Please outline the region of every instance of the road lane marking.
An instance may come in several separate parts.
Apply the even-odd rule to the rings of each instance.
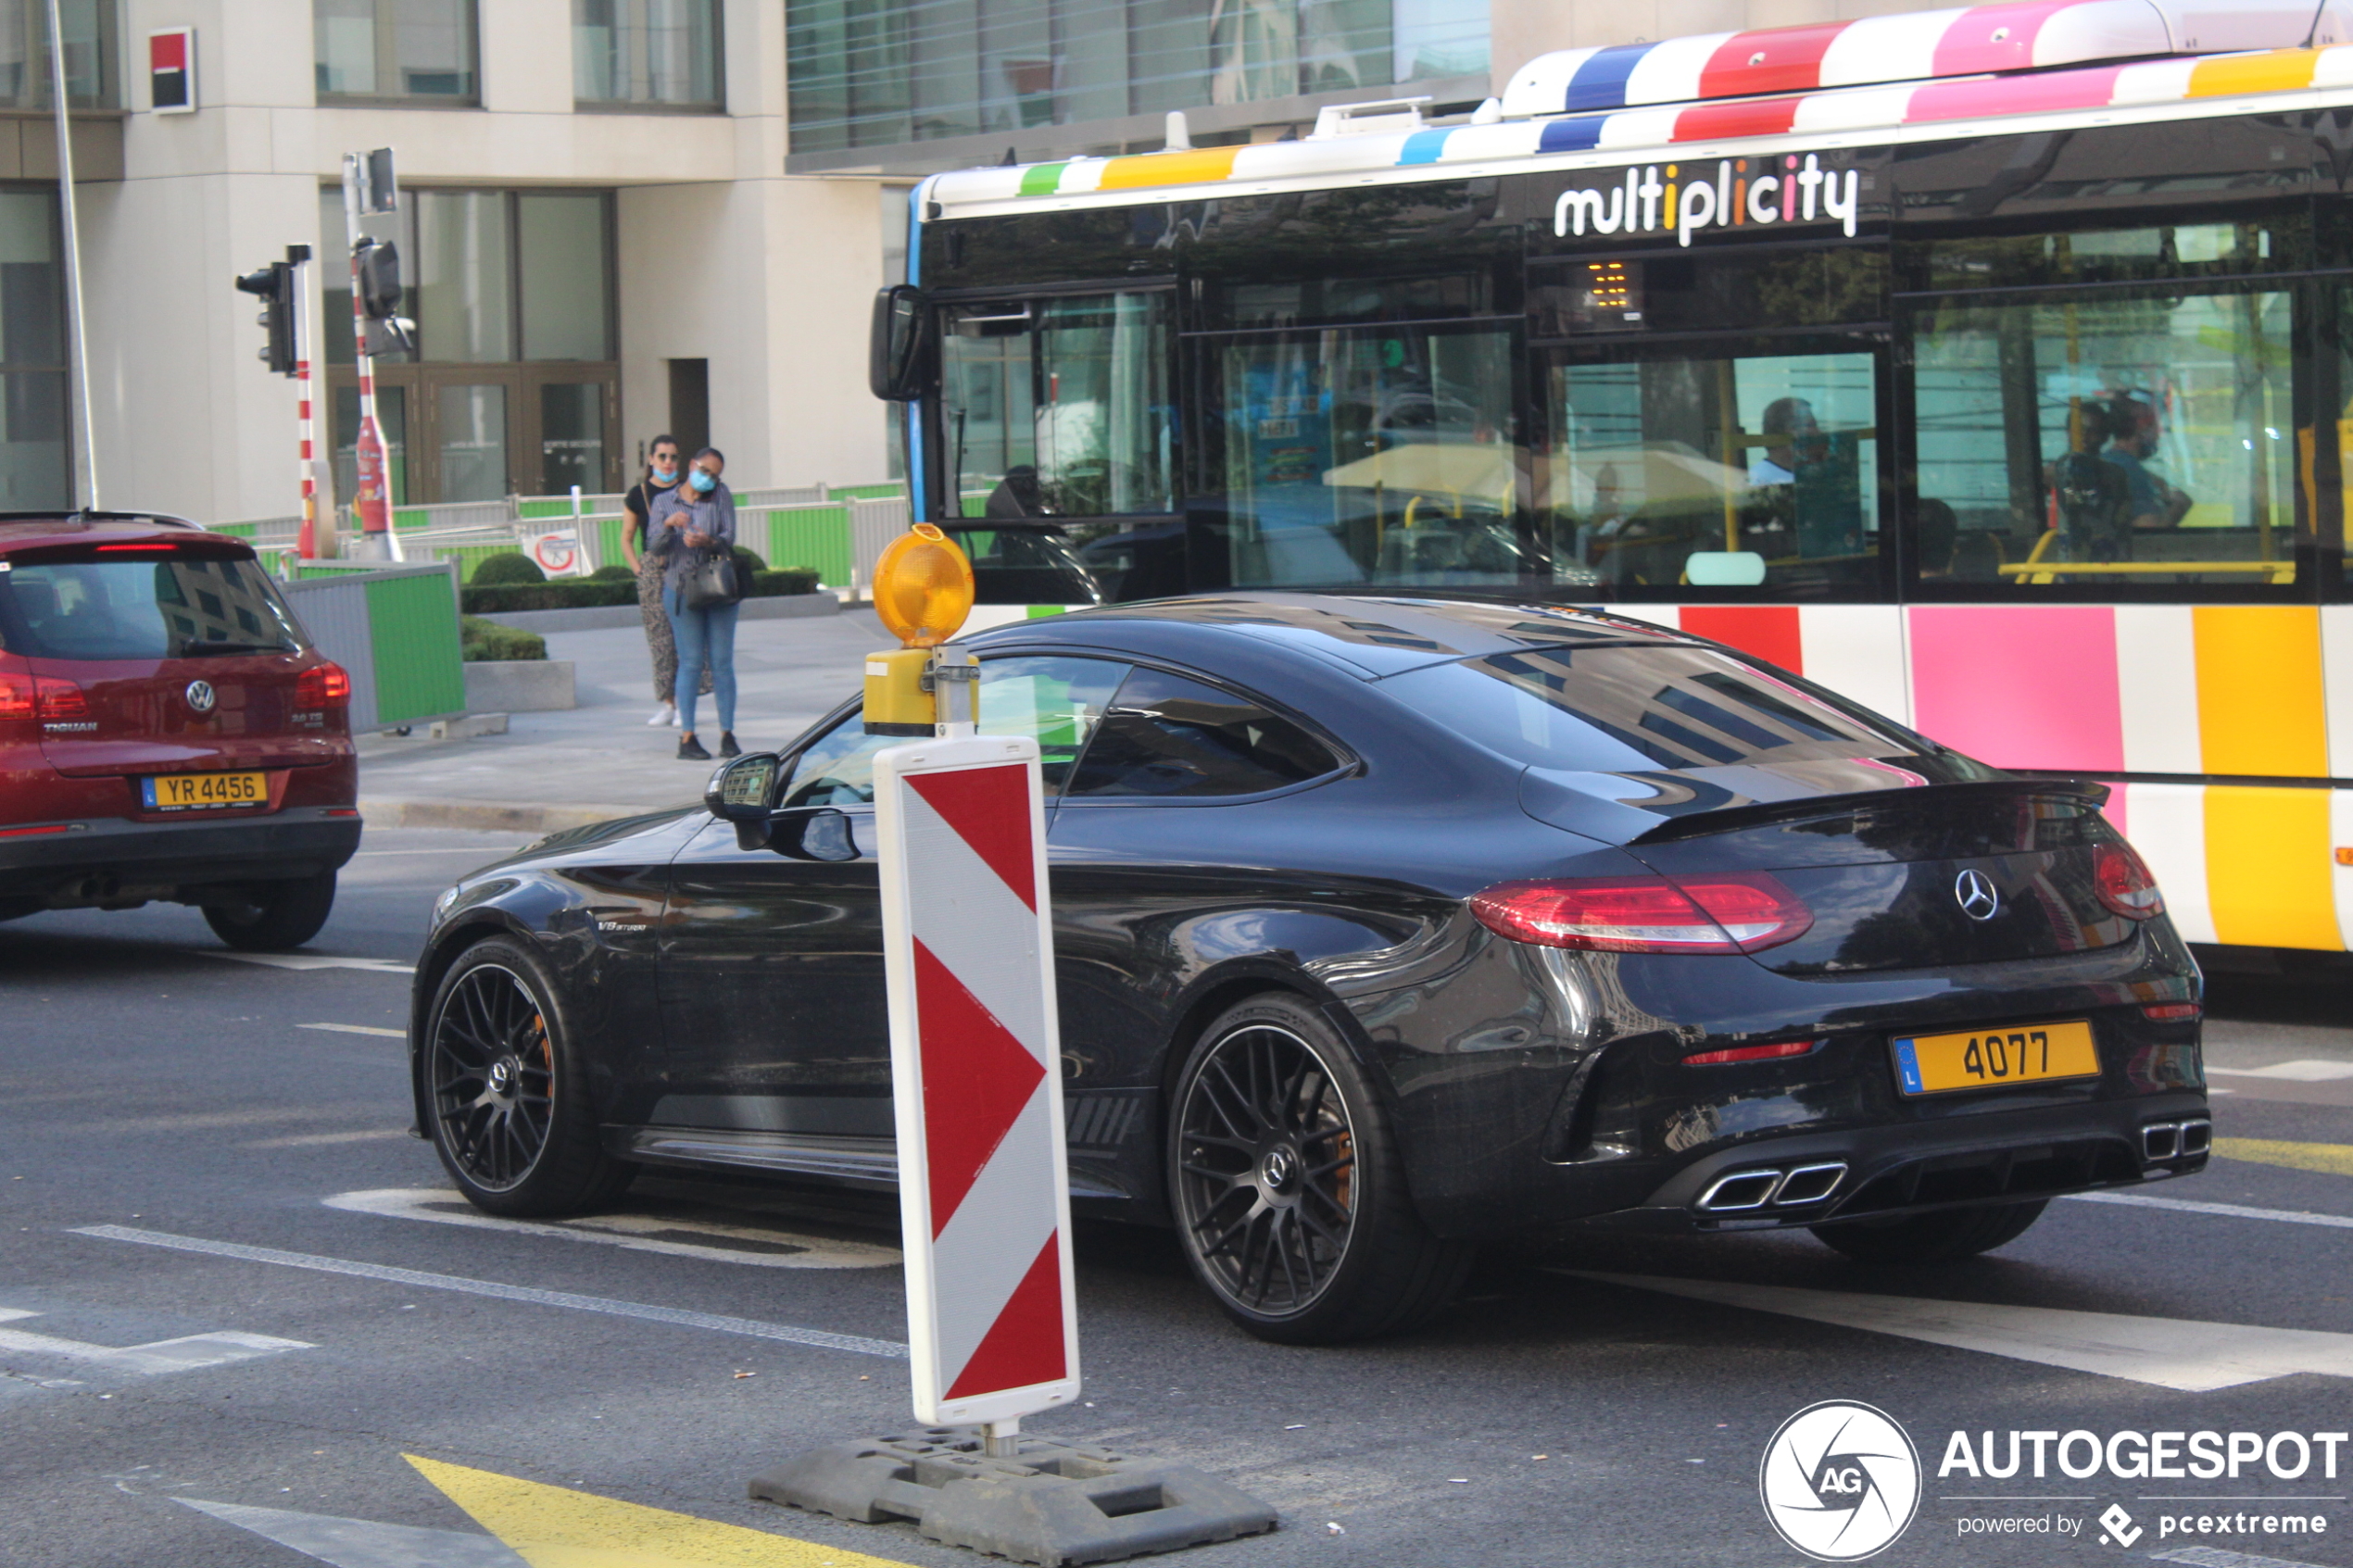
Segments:
[[[1729,1282],[1556,1270],[1579,1277],[2133,1381],[2181,1391],[2205,1392],[2307,1373],[2353,1378],[2353,1334],[1821,1290]]]
[[[289,971],[307,972],[332,970],[351,970],[371,972],[414,974],[414,966],[391,960],[305,954],[278,954],[240,952],[227,949],[196,948],[179,950],[191,955],[258,965]]]
[[[795,1326],[495,1282],[108,1224],[71,1228],[68,1234],[409,1286],[663,1323],[890,1359],[906,1359],[908,1347],[901,1343]]]
[[[609,1565],[612,1568],[909,1568],[903,1562],[618,1499],[403,1454],[409,1464],[471,1516],[534,1565]]]
[[[346,1145],[360,1142],[401,1138],[409,1135],[405,1128],[380,1128],[354,1131],[301,1135],[246,1141],[236,1147],[247,1149],[271,1149]]]
[[[471,1532],[417,1527],[184,1498],[170,1499],[337,1568],[530,1568],[526,1561],[497,1538]]]
[[[2257,1207],[2197,1200],[2171,1198],[2134,1193],[2110,1192],[2089,1192],[2065,1195],[2065,1200],[2158,1209],[2211,1215],[2306,1224],[2332,1228],[2353,1229],[2353,1217],[2294,1210],[2279,1210]]]
[[[2332,1144],[2231,1137],[2213,1140],[2212,1153],[2222,1158],[2332,1174],[2353,1175],[2353,1146]]]
[[[308,1022],[296,1025],[296,1027],[309,1030],[343,1033],[403,1039],[407,1038],[407,1031],[402,1029],[334,1022]]]
[[[0,1353],[31,1354],[100,1370],[145,1375],[164,1374],[223,1365],[313,1347],[309,1343],[225,1330],[121,1348],[108,1347],[16,1329],[0,1328]],[[0,1309],[0,1322],[14,1322],[40,1315],[28,1310]]]
[[[2317,1083],[2353,1079],[2353,1062],[2306,1058],[2251,1069],[2221,1067],[2207,1063],[2208,1074],[2258,1078],[2306,1083]]]
[[[484,1214],[445,1189],[379,1189],[341,1193],[321,1200],[325,1205],[341,1210],[616,1246],[642,1251],[755,1266],[809,1269],[852,1269],[900,1265],[902,1257],[897,1248],[874,1244],[825,1239],[712,1222],[674,1220],[649,1214],[608,1214],[558,1223],[509,1220]],[[681,1231],[750,1243],[752,1248],[705,1244],[668,1239]]]

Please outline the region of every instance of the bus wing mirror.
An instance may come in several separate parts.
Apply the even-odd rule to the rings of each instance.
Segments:
[[[906,402],[919,398],[923,387],[922,353],[927,312],[922,290],[901,283],[880,290],[875,301],[870,346],[870,387],[875,396],[887,401]]]

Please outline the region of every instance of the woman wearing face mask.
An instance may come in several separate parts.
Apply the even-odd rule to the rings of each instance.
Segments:
[[[680,446],[674,436],[664,433],[650,443],[647,475],[623,496],[624,519],[622,538],[623,550],[634,573],[643,625],[651,656],[653,684],[659,705],[647,721],[652,727],[676,727],[680,721],[674,700],[678,657],[671,624],[662,601],[662,564],[651,553],[650,515],[654,502],[675,487],[680,480]],[[703,694],[712,690],[708,671],[698,685]]]
[[[708,547],[732,549],[736,540],[735,508],[731,491],[720,480],[725,459],[717,449],[707,447],[698,453],[683,482],[655,499],[650,513],[650,556],[663,564],[663,600],[678,651],[679,666],[673,695],[684,724],[677,753],[681,759],[710,759],[712,754],[698,743],[695,731],[697,679],[706,669],[712,677],[722,732],[719,757],[734,757],[742,753],[732,730],[736,692],[733,655],[738,604],[690,608],[685,604],[680,580]]]

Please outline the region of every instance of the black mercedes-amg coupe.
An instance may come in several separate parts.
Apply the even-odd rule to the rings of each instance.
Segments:
[[[1409,1326],[1445,1304],[1478,1240],[1604,1225],[1710,1232],[1796,1225],[1866,1262],[1951,1260],[2017,1237],[2053,1196],[2198,1170],[2210,1138],[2200,1053],[2200,977],[2141,860],[2099,813],[2099,784],[2015,776],[1968,759],[1804,681],[1715,644],[1604,613],[1386,597],[1235,593],[1036,619],[968,639],[983,659],[982,730],[1035,735],[1043,746],[1073,1189],[1082,1212],[1174,1223],[1197,1274],[1237,1322],[1266,1338],[1329,1343]],[[471,1200],[495,1214],[561,1214],[611,1200],[642,1165],[722,1167],[887,1187],[896,1174],[871,797],[875,752],[853,700],[783,752],[736,759],[714,776],[710,804],[557,834],[455,885],[439,900],[416,979],[410,1031],[418,1121]]]

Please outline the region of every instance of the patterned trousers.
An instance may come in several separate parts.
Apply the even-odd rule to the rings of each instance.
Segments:
[[[648,555],[641,558],[635,583],[643,627],[651,656],[654,693],[660,702],[673,701],[679,660],[672,626],[663,604],[663,562]],[[698,689],[706,696],[713,690],[711,671],[706,666]]]

